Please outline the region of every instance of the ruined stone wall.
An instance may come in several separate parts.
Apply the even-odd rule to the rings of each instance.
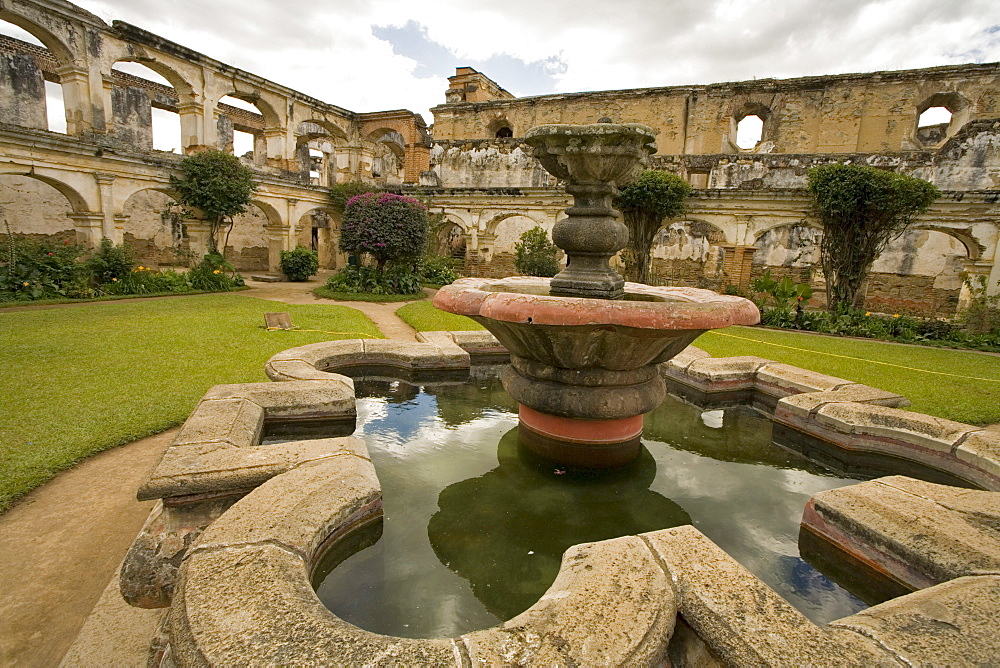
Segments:
[[[931,104],[947,106],[955,115],[942,139],[952,135],[970,120],[1000,117],[1000,68],[994,63],[940,67],[905,71],[811,77],[781,80],[770,79],[704,85],[566,94],[470,103],[456,102],[435,107],[435,140],[488,139],[498,120],[504,120],[518,138],[532,126],[550,123],[592,123],[609,116],[613,121],[644,123],[658,131],[657,142],[659,154],[743,153],[735,144],[735,123],[751,113],[764,119],[764,131],[757,151],[788,153],[894,152],[925,147],[917,132],[917,117]]]
[[[430,169],[436,173],[438,185],[451,188],[532,187],[555,186],[556,180],[548,174],[532,156],[529,147],[514,139],[491,139],[484,140],[445,142],[434,142],[430,155]]]

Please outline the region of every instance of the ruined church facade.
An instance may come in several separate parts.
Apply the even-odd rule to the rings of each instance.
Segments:
[[[559,185],[539,168],[519,138],[532,126],[545,123],[639,122],[657,130],[657,148],[650,167],[677,173],[694,187],[684,218],[665,222],[653,250],[657,283],[743,289],[765,269],[822,286],[817,257],[822,230],[810,214],[805,175],[810,166],[840,161],[872,165],[926,178],[942,189],[942,198],[877,261],[867,286],[866,304],[880,311],[951,316],[968,296],[962,277],[986,277],[995,293],[1000,272],[1000,65],[992,63],[885,72],[516,98],[472,68],[457,68],[429,132],[420,116],[404,110],[358,113],[315,99],[117,20],[110,24],[64,0],[7,0],[0,7],[0,19],[29,31],[42,46],[0,35],[0,207],[13,235],[73,239],[95,246],[103,237],[132,245],[146,265],[182,264],[204,251],[207,226],[173,206],[168,175],[175,173],[182,155],[153,149],[153,117],[167,114],[179,128],[181,154],[213,147],[232,151],[237,132],[253,142],[240,159],[254,170],[260,187],[250,211],[236,219],[226,255],[243,271],[276,270],[280,251],[302,245],[318,249],[324,267],[339,267],[348,260],[337,251],[339,217],[329,205],[328,186],[349,181],[371,181],[417,194],[444,222],[434,231],[437,250],[460,257],[466,273],[497,276],[513,273],[513,247],[522,232],[538,224],[550,231],[569,201]],[[46,91],[56,85],[64,102],[65,128],[51,129]],[[160,76],[166,84],[122,71],[120,62],[140,63]],[[758,121],[760,134],[750,145],[736,136],[746,119]],[[945,110],[949,120],[929,125],[919,120],[927,109]]]

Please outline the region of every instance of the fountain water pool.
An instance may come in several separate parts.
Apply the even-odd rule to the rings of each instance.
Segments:
[[[383,486],[384,524],[369,528],[371,545],[347,558],[341,550],[328,555],[314,577],[319,597],[336,615],[369,631],[404,637],[450,637],[497,624],[522,612],[538,600],[556,577],[562,554],[572,545],[692,523],[818,624],[857,612],[864,605],[799,558],[797,540],[801,509],[814,493],[858,481],[817,467],[803,457],[771,444],[771,420],[747,407],[706,411],[671,395],[649,415],[640,456],[630,464],[610,471],[576,470],[545,462],[518,444],[516,405],[493,378],[481,377],[464,384],[411,385],[403,381],[356,376],[360,435],[365,439]]]

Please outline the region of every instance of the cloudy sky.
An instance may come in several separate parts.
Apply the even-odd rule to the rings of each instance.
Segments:
[[[995,0],[464,0],[172,0],[74,0],[106,21],[123,20],[219,59],[355,112],[407,108],[433,120],[427,109],[443,102],[448,78],[458,66],[473,66],[517,96],[581,91],[912,68],[1000,60],[1000,4]]]

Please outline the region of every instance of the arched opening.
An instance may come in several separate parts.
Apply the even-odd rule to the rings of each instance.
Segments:
[[[155,150],[183,154],[181,123],[179,112],[180,97],[178,91],[164,75],[142,63],[130,61],[118,61],[112,67],[112,123],[116,140],[119,144],[139,150]]]
[[[735,102],[731,108],[732,112],[730,117],[729,140],[730,146],[737,151],[754,151],[765,140],[769,132],[769,124],[771,117],[771,110],[761,103],[745,101],[741,103]]]
[[[756,114],[752,114],[744,117],[737,123],[736,144],[740,149],[746,150],[750,150],[756,147],[761,140],[763,133],[763,127],[764,123],[762,118]]]
[[[251,166],[258,165],[257,156],[265,152],[264,142],[265,114],[253,100],[230,94],[220,98],[217,108],[218,147],[239,157]]]
[[[233,266],[242,271],[254,271],[267,270],[269,266],[269,256],[267,228],[273,223],[261,203],[253,202],[245,212],[234,217],[232,229],[223,231],[220,246],[224,243],[226,248],[225,256]]]
[[[372,179],[379,183],[390,185],[398,185],[404,182],[405,146],[405,140],[401,133],[395,130],[384,128],[370,133],[367,138],[371,144],[371,161],[370,172]]]
[[[335,221],[333,212],[322,208],[315,208],[305,213],[298,221],[297,245],[314,250],[317,254],[321,268],[335,268],[338,264],[338,257],[339,229]]]
[[[301,122],[296,130],[296,151],[302,180],[319,186],[330,186],[336,184],[339,172],[338,168],[341,161],[347,166],[349,161],[346,149],[346,135],[342,129],[333,124],[319,121]]]
[[[495,138],[513,138],[513,131],[510,127],[506,126],[501,126],[495,133]]]
[[[687,219],[670,223],[661,227],[654,236],[651,251],[650,272],[656,284],[718,289],[725,287],[719,284],[722,279],[718,246],[726,242],[724,232],[714,225],[700,220]],[[635,276],[635,269],[626,263],[625,268],[627,280]]]
[[[35,34],[15,24],[0,19],[0,116],[7,122],[33,129],[42,129],[65,134],[67,130],[66,112],[63,91],[57,71],[60,65],[58,58]]]
[[[487,229],[492,231],[493,238],[490,246],[480,246],[479,251],[484,260],[490,263],[486,275],[497,277],[515,275],[517,272],[514,265],[515,253],[515,246],[520,240],[522,234],[537,226],[544,227],[551,237],[551,226],[542,224],[527,215],[521,214],[505,214],[496,218],[489,224]]]
[[[454,259],[460,261],[464,261],[466,256],[467,246],[467,241],[465,232],[463,228],[455,222],[449,220],[445,220],[437,227],[435,235],[435,249],[436,254]]]
[[[28,175],[0,174],[0,208],[3,220],[15,237],[34,239],[46,239],[76,243],[85,239],[83,234],[78,235],[72,215],[74,211],[72,200],[52,184]],[[0,229],[0,234],[6,235],[6,227]],[[84,206],[78,206],[76,210],[84,210]]]
[[[889,245],[885,252],[877,258],[869,273],[865,298],[866,308],[891,313],[912,314],[933,317],[951,317],[955,315],[962,286],[962,272],[970,257],[968,249],[961,239],[942,231],[910,228]]]

